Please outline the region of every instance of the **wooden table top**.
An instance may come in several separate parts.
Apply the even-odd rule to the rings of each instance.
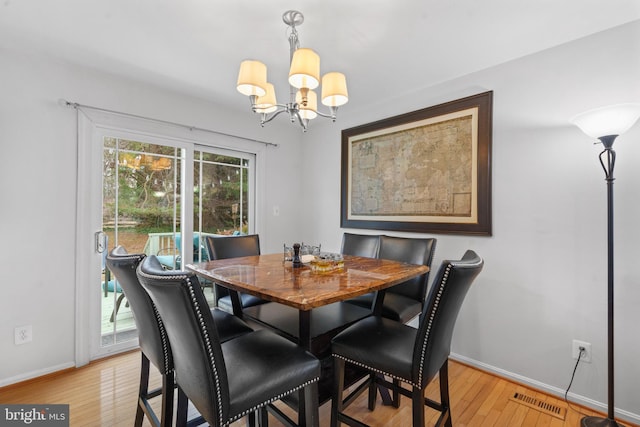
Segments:
[[[283,253],[225,259],[185,265],[186,269],[233,290],[254,295],[266,300],[278,302],[304,311],[389,287],[430,271],[427,266],[410,264],[388,260],[344,255],[344,270],[327,273],[314,273],[308,265],[298,268],[293,268],[290,263],[283,262]]]

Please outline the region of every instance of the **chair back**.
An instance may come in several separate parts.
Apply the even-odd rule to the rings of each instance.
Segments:
[[[407,238],[388,236],[384,235],[380,237],[380,245],[378,253],[378,258],[404,262],[414,264],[421,264],[430,267],[432,262],[436,244],[436,238]],[[422,303],[425,299],[429,275],[429,272],[392,287],[387,290],[388,293],[393,293],[402,295]]]
[[[155,256],[151,255],[143,260],[137,271],[140,282],[152,299],[164,323],[169,340],[172,345],[174,366],[176,381],[181,389],[206,420],[218,420],[217,425],[224,425],[224,420],[228,420],[230,406],[228,381],[220,341],[213,318],[197,277],[190,273],[179,271],[163,270],[162,266]]]
[[[259,235],[254,234],[252,235],[228,236],[219,237],[215,236],[206,236],[206,244],[208,251],[211,260],[225,259],[230,258],[258,255],[260,255]]]
[[[376,258],[378,253],[380,240],[378,235],[367,235],[348,233],[344,233],[343,236],[341,253],[348,255]]]
[[[465,297],[472,283],[482,269],[484,263],[483,259],[471,250],[467,250],[461,260],[454,261],[444,260],[439,269],[424,305],[420,319],[420,323],[413,355],[413,380],[423,388],[438,372],[450,354],[451,341],[456,320]]]
[[[211,260],[215,260],[239,257],[260,255],[259,234],[252,235],[224,236],[206,236],[206,246]],[[220,299],[229,296],[229,289],[214,283],[216,304],[219,304]]]
[[[105,261],[108,268],[113,274],[122,288],[130,306],[138,332],[139,346],[148,359],[164,374],[170,374],[173,368],[170,345],[163,324],[151,299],[140,283],[135,271],[146,255],[142,253],[136,254],[129,254],[123,246],[117,246],[108,253]]]

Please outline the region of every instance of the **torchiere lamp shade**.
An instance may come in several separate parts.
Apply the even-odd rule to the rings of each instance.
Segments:
[[[580,128],[586,134],[594,138],[613,135],[621,135],[630,129],[640,117],[640,104],[632,103],[627,103],[598,108],[584,112],[573,117],[570,122]]]

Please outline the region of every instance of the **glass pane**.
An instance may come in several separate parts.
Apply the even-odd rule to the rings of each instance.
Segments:
[[[194,201],[195,205],[194,214],[194,230],[206,233],[225,235],[248,233],[248,217],[249,213],[248,194],[248,168],[240,165],[243,159],[196,152],[196,164],[194,168]],[[201,153],[203,160],[198,160]]]
[[[194,156],[194,232],[200,235],[224,235],[247,234],[249,221],[249,185],[248,174],[249,161],[245,159],[200,151],[195,151]],[[205,246],[201,244],[200,253],[193,255],[196,261],[204,261],[208,259]]]
[[[180,211],[180,156],[177,148],[135,141],[112,138],[104,138],[103,197],[103,230],[108,239],[107,252],[117,245],[122,245],[130,253],[142,253],[157,255],[160,261],[169,268],[180,268],[179,248],[180,244],[180,228],[178,219]],[[120,287],[107,270],[103,268],[102,329],[102,342],[104,346],[135,338],[136,333],[132,315]]]

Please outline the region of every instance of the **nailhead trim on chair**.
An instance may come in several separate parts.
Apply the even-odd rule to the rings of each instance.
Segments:
[[[169,348],[167,336],[165,328],[157,309],[153,303],[152,304],[153,310],[157,320],[159,328],[161,332],[161,336],[164,358],[164,371],[165,375],[173,375],[173,368],[169,362],[170,358],[173,356],[169,354]]]
[[[186,276],[187,275],[181,274],[183,275],[175,275],[159,276],[146,273],[142,271],[138,272],[144,277],[157,280],[168,280],[166,279],[174,280],[184,280]]]
[[[218,413],[220,425],[226,425],[229,423],[224,423],[222,400],[222,396],[219,379],[219,375],[213,354],[210,337],[206,329],[203,317],[197,302],[192,281],[188,276],[185,279],[198,320],[201,332],[205,341],[206,347],[209,357],[210,364],[214,371],[216,391],[216,395],[218,402]]]
[[[400,377],[382,370],[372,367],[362,363],[343,356],[335,353],[331,355],[333,356],[342,359],[350,363],[364,368],[371,371],[391,377],[395,379],[403,381],[415,387],[421,388],[416,384],[412,381],[408,379]]]
[[[438,310],[439,304],[445,285],[447,281],[451,270],[453,266],[450,262],[447,266],[442,279],[439,285],[438,292],[436,296],[434,305],[433,309],[430,314],[429,320],[425,337],[422,348],[419,369],[418,383],[421,384],[417,387],[422,388],[424,361],[426,351],[426,347],[428,342],[434,318]]]
[[[233,422],[271,403],[281,399],[286,396],[292,393],[308,386],[309,385],[319,381],[319,377],[317,377],[300,385],[288,391],[274,397],[267,401],[261,403],[257,405],[252,408],[248,409],[242,413],[235,416],[224,425],[228,425]]]

